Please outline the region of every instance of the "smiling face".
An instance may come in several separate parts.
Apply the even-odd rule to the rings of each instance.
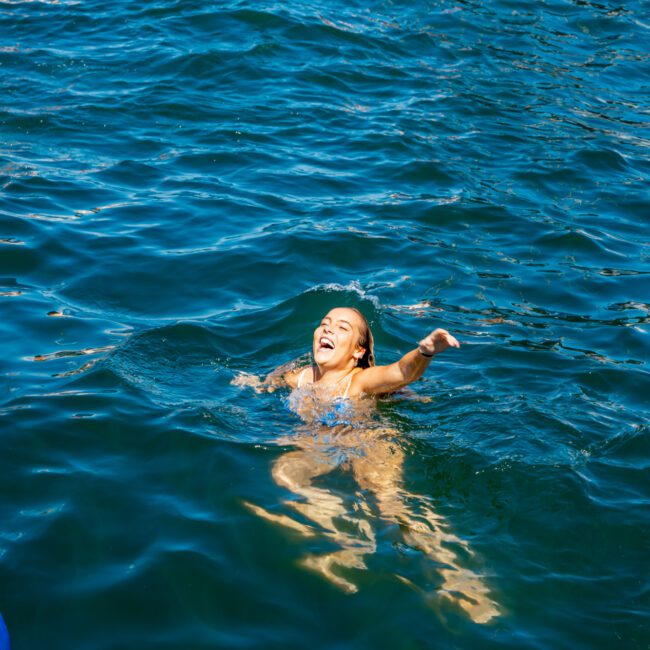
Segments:
[[[326,315],[314,332],[313,341],[313,353],[316,364],[321,368],[329,370],[356,366],[359,359],[363,357],[365,350],[359,345],[362,323],[360,317],[354,310],[347,308],[335,308]]]

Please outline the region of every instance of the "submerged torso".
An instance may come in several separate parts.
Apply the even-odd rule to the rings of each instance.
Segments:
[[[313,367],[307,367],[300,373],[296,387],[287,398],[287,408],[302,418],[305,423],[315,425],[323,425],[328,427],[343,426],[355,427],[360,425],[362,420],[367,419],[369,408],[368,399],[350,398],[348,394],[352,380],[352,374],[346,376],[340,381],[334,384],[328,385],[314,381],[314,372]],[[365,411],[366,418],[361,417]]]
[[[323,463],[342,466],[354,458],[366,456],[368,445],[373,446],[376,440],[388,434],[392,437],[396,432],[386,427],[379,419],[375,399],[368,397],[348,397],[347,392],[351,378],[346,377],[339,384],[325,385],[311,381],[310,368],[307,368],[303,378],[287,397],[285,403],[288,409],[302,420],[302,424],[298,426],[293,434],[277,441],[283,444],[290,444],[309,451],[313,456],[320,458]]]

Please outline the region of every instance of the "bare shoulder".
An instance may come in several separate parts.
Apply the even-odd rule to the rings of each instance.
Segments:
[[[312,367],[309,365],[294,368],[285,373],[283,376],[285,383],[291,388],[297,388],[299,380],[302,373],[305,372],[304,383],[311,383],[312,378],[312,374],[306,371]]]
[[[280,366],[267,375],[263,382],[267,387],[271,391],[283,386],[288,386],[292,388],[296,387],[300,374],[304,370],[305,366],[304,361],[301,363],[295,359]]]
[[[361,369],[353,376],[349,394],[353,396],[368,395],[379,395],[389,393],[403,385],[401,374],[396,363],[385,366],[377,366]]]
[[[374,370],[374,368],[358,368],[352,376],[348,393],[349,396],[356,397],[368,394],[368,373],[373,374],[370,371]]]

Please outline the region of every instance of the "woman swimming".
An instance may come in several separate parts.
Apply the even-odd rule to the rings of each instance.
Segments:
[[[262,382],[255,383],[258,389],[274,390],[283,385],[296,389],[309,383],[319,387],[325,400],[343,396],[347,397],[374,396],[393,392],[420,378],[435,355],[451,347],[460,348],[458,341],[444,329],[436,329],[419,342],[418,347],[403,356],[398,362],[385,366],[375,366],[373,337],[365,317],[356,308],[334,308],[325,316],[313,334],[313,354],[314,364],[310,367],[282,367],[273,372]]]
[[[406,542],[434,560],[442,579],[439,594],[460,605],[475,622],[486,623],[500,613],[480,575],[460,565],[459,555],[474,555],[467,544],[452,533],[443,518],[434,512],[428,499],[407,493],[403,485],[404,454],[396,440],[397,431],[372,425],[368,412],[372,401],[363,398],[391,393],[420,378],[436,355],[451,347],[460,348],[458,341],[446,330],[436,328],[397,362],[384,366],[375,365],[373,337],[365,317],[357,309],[340,307],[330,310],[313,333],[312,351],[314,364],[310,365],[288,364],[277,369],[262,381],[249,375],[241,376],[234,383],[269,391],[285,386],[293,389],[288,404],[306,423],[288,440],[295,448],[276,460],[272,472],[275,482],[300,498],[287,501],[309,524],[284,514],[274,514],[254,504],[246,503],[247,507],[261,517],[309,536],[324,534],[338,545],[339,549],[324,555],[310,555],[302,561],[305,566],[316,571],[350,594],[358,588],[340,569],[365,569],[364,556],[376,550],[376,540],[371,524],[372,508],[366,497],[371,495],[383,519],[400,525]],[[351,513],[342,496],[313,481],[336,469],[350,470],[361,490]],[[404,582],[419,590],[410,580],[397,576]]]

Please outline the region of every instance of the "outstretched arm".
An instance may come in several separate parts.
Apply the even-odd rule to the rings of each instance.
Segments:
[[[417,348],[407,353],[398,362],[385,366],[377,366],[365,369],[354,376],[353,383],[354,392],[358,394],[363,393],[374,395],[392,392],[420,378],[425,371],[434,356],[450,347],[459,348],[460,344],[450,333],[443,329],[436,329],[420,341]]]

